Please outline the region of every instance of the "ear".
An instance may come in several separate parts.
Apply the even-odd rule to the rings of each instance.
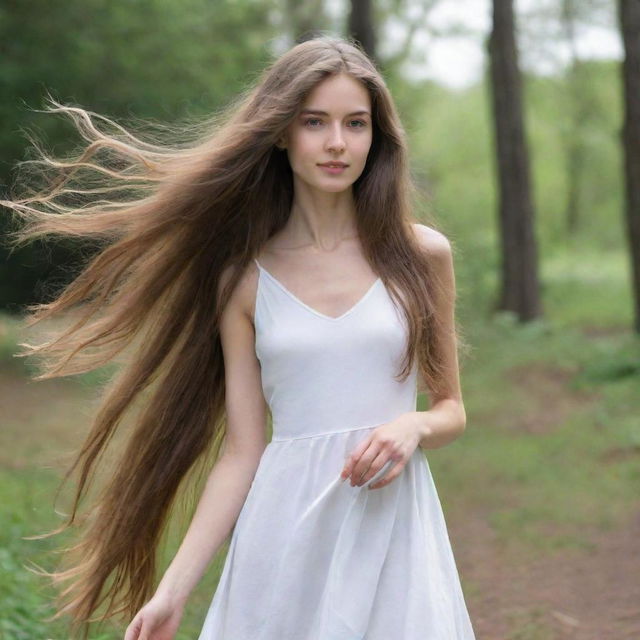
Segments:
[[[282,150],[286,149],[286,141],[284,137],[282,137],[277,141],[276,146],[276,147]]]

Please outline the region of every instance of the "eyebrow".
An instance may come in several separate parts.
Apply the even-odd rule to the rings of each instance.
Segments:
[[[300,115],[311,115],[309,114],[328,116],[329,114],[325,111],[314,109],[303,109],[300,113]],[[365,115],[370,115],[370,112],[366,110],[355,111],[348,114],[346,116]]]

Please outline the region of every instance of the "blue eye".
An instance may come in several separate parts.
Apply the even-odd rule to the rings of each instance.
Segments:
[[[317,128],[317,126],[322,123],[321,119],[317,118],[308,118],[304,121],[304,125],[313,128]],[[367,126],[367,124],[365,121],[356,119],[349,121],[349,125],[353,128],[363,128]],[[358,126],[352,126],[354,122]],[[314,123],[319,123],[317,125]]]

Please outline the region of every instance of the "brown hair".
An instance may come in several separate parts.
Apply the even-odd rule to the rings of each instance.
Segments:
[[[49,302],[29,306],[28,326],[65,311],[76,316],[55,338],[38,345],[23,344],[23,355],[40,354],[44,364],[38,379],[88,372],[127,354],[109,385],[88,436],[62,482],[79,470],[70,516],[57,533],[74,525],[81,530],[78,543],[66,550],[67,570],[47,574],[57,583],[69,583],[61,593],[55,617],[68,613],[86,638],[88,621],[102,602],[109,602],[100,621],[119,612],[132,616],[154,592],[157,548],[177,493],[189,473],[204,460],[217,459],[224,437],[224,366],[219,334],[219,316],[245,268],[270,236],[283,227],[290,215],[294,185],[286,153],[274,146],[309,93],[322,79],[342,71],[363,83],[371,95],[373,138],[365,169],[353,185],[359,234],[366,258],[404,308],[409,328],[408,344],[399,377],[405,380],[417,356],[422,379],[434,389],[441,381],[442,361],[433,302],[434,281],[428,257],[418,244],[412,229],[412,199],[416,191],[409,172],[406,138],[391,97],[379,71],[355,43],[340,38],[323,36],[298,44],[272,63],[254,86],[240,95],[225,111],[197,123],[166,129],[181,136],[178,144],[136,134],[108,118],[51,100],[47,112],[59,112],[72,119],[87,145],[67,160],[54,160],[41,151],[42,159],[21,164],[43,169],[46,186],[20,199],[0,201],[22,225],[11,237],[15,245],[50,235],[96,240],[99,248],[76,278]],[[90,508],[80,517],[79,507],[102,456],[128,409],[149,390],[118,464]],[[229,266],[231,277],[218,297],[221,274]]]

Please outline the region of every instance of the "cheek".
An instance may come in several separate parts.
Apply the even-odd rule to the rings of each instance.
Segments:
[[[313,144],[313,140],[307,138],[303,136],[299,136],[295,141],[290,144],[289,148],[290,160],[300,162],[304,162],[314,158],[317,153],[316,145]]]
[[[365,138],[367,139],[358,140],[358,141],[355,147],[363,163],[365,162],[371,147],[371,143],[372,141],[370,137]]]

